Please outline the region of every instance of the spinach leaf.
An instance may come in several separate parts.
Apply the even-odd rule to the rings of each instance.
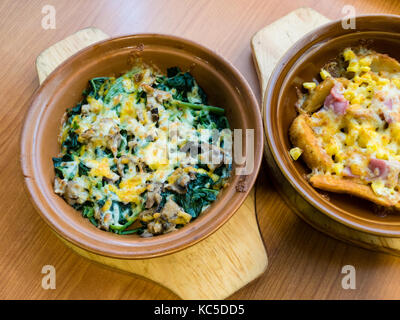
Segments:
[[[70,180],[74,178],[78,170],[78,167],[74,161],[68,161],[66,162],[62,159],[65,159],[65,155],[61,158],[53,158],[53,163],[55,170],[56,176],[57,176],[62,179],[66,179]]]
[[[80,150],[81,146],[81,144],[82,143],[78,142],[78,134],[77,134],[71,130],[69,130],[68,136],[62,144],[62,148],[64,148],[66,149],[66,153],[76,153]]]
[[[197,174],[197,178],[188,184],[188,191],[184,194],[175,194],[174,198],[175,202],[183,208],[185,212],[189,213],[195,219],[202,211],[204,207],[208,205],[215,200],[219,190],[216,190],[205,187],[207,185],[212,186],[213,181],[208,175],[204,174]]]
[[[93,217],[94,213],[94,209],[93,206],[89,206],[87,205],[83,207],[82,215],[87,218],[89,218]]]
[[[111,100],[112,99],[119,94],[126,92],[123,86],[123,82],[124,78],[122,77],[116,79],[109,89],[106,95],[105,96],[104,101],[105,103],[109,103]]]
[[[99,96],[98,94],[102,86],[109,78],[107,77],[98,77],[91,79],[89,82],[91,89],[90,87],[90,91],[88,95],[90,95],[97,99]]]
[[[162,76],[157,79],[155,86],[155,88],[162,90],[171,92],[174,88],[176,92],[173,94],[173,98],[185,102],[190,102],[188,98],[188,93],[192,92],[193,88],[197,86],[198,88],[198,93],[200,97],[202,104],[207,104],[207,97],[202,89],[198,87],[192,75],[188,72],[183,73],[178,67],[174,67],[167,69],[167,76]]]
[[[89,168],[82,162],[80,162],[78,168],[78,172],[80,176],[86,175],[87,176],[88,176],[90,169],[91,168]]]

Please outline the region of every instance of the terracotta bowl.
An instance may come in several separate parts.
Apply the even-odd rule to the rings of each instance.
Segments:
[[[279,180],[285,179],[290,183],[282,182],[287,185],[283,191],[288,198],[296,199],[292,192],[298,192],[306,202],[299,204],[294,204],[300,212],[304,210],[317,210],[335,220],[352,228],[373,234],[396,237],[400,237],[400,215],[395,213],[385,215],[370,202],[346,195],[323,192],[313,188],[304,177],[310,171],[302,161],[293,161],[290,157],[288,151],[291,147],[288,132],[289,127],[296,115],[296,111],[294,106],[297,99],[296,87],[300,88],[303,82],[310,81],[319,74],[320,68],[330,60],[335,58],[344,48],[351,46],[364,45],[381,53],[385,53],[398,60],[400,59],[400,16],[386,15],[369,15],[356,17],[356,30],[343,29],[340,21],[335,21],[322,26],[303,37],[288,50],[277,65],[270,78],[266,91],[263,108],[264,125],[268,144],[267,157]]]
[[[128,259],[153,257],[171,253],[192,245],[210,235],[225,223],[241,205],[254,183],[261,163],[263,146],[262,122],[256,99],[246,81],[232,65],[214,52],[195,43],[176,37],[152,34],[143,34],[115,38],[95,44],[77,53],[62,64],[48,77],[34,94],[22,133],[21,150],[21,159],[24,178],[33,203],[43,218],[58,235],[79,247],[101,255]],[[53,192],[54,169],[52,163],[52,157],[57,156],[59,149],[57,138],[62,116],[66,109],[75,105],[81,98],[82,91],[87,87],[88,80],[97,76],[118,75],[130,69],[132,61],[138,55],[145,61],[154,63],[164,71],[169,67],[177,66],[184,70],[190,70],[200,85],[208,95],[210,103],[225,108],[227,116],[232,128],[255,129],[254,170],[246,179],[247,188],[245,192],[236,192],[236,186],[241,177],[233,174],[229,186],[220,193],[218,199],[196,220],[178,231],[150,238],[142,238],[137,235],[119,235],[97,229],[91,223]],[[246,142],[243,135],[244,147]]]

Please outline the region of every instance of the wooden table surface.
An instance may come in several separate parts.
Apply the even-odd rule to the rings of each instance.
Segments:
[[[259,99],[261,95],[253,63],[249,44],[251,36],[258,30],[289,12],[301,6],[311,7],[332,19],[342,17],[342,7],[346,4],[354,5],[357,13],[400,13],[400,1],[352,0],[335,1],[325,0],[211,0],[140,1],[106,0],[37,0],[33,1],[15,0],[0,0],[0,38],[1,42],[0,95],[2,99],[0,118],[0,182],[0,299],[177,299],[175,295],[164,288],[149,281],[110,270],[86,260],[69,250],[50,230],[35,211],[25,191],[18,158],[20,132],[30,99],[38,84],[34,61],[42,50],[80,29],[90,26],[96,26],[112,36],[134,33],[154,32],[178,35],[198,42],[217,51],[233,63],[243,74]],[[269,256],[269,266],[265,274],[233,295],[233,299],[400,299],[400,258],[365,250],[348,245],[317,232],[297,217],[286,205],[273,188],[264,163],[257,184],[256,201],[258,221]],[[53,265],[56,269],[56,290],[45,290],[41,288],[42,275],[41,270],[44,265]],[[341,285],[343,276],[341,272],[343,265],[354,265],[356,272],[356,290],[344,290]],[[42,9],[46,4],[54,5],[56,12],[56,29],[45,30],[40,26],[43,16]]]

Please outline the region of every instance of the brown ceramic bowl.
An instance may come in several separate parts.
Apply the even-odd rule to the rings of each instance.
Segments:
[[[158,256],[178,251],[203,239],[215,231],[227,221],[241,205],[254,183],[261,163],[263,146],[262,120],[255,97],[246,81],[232,65],[214,52],[190,41],[170,36],[151,34],[140,34],[111,39],[93,45],[79,52],[60,65],[43,83],[34,95],[31,104],[22,133],[21,150],[21,158],[24,177],[33,203],[44,219],[59,236],[82,248],[102,255],[120,258],[144,258]],[[141,238],[137,235],[119,235],[97,229],[91,223],[53,192],[52,182],[55,176],[51,158],[59,153],[59,146],[57,139],[62,116],[66,109],[76,104],[91,78],[104,75],[117,75],[129,70],[131,66],[132,58],[140,55],[145,62],[153,62],[164,71],[169,67],[177,66],[184,70],[190,69],[195,78],[208,95],[210,103],[225,108],[227,116],[232,128],[255,129],[254,171],[246,177],[247,188],[245,192],[236,192],[236,186],[240,177],[233,174],[229,186],[222,191],[216,201],[197,219],[178,231],[150,238]]]
[[[292,46],[285,54],[277,65],[271,76],[267,87],[263,109],[264,124],[268,145],[266,152],[273,172],[278,180],[287,179],[283,192],[289,198],[296,199],[292,192],[298,192],[305,201],[300,200],[294,205],[299,211],[316,209],[331,218],[349,227],[366,232],[385,236],[400,237],[400,214],[393,213],[385,216],[374,210],[373,203],[348,195],[329,193],[326,198],[327,191],[321,192],[310,185],[304,177],[310,171],[302,161],[293,161],[290,157],[288,151],[291,147],[288,133],[289,127],[296,115],[296,111],[294,106],[297,99],[296,87],[301,88],[302,82],[309,81],[318,75],[321,67],[331,59],[335,58],[344,48],[351,46],[364,45],[381,53],[385,53],[400,61],[400,16],[388,15],[368,15],[356,17],[356,30],[343,29],[340,21],[335,21],[322,26],[306,35]]]

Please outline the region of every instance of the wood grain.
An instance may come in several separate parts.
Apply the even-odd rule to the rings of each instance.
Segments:
[[[217,51],[233,63],[245,77],[260,100],[261,94],[251,56],[250,39],[260,29],[297,8],[304,6],[311,7],[331,19],[340,18],[343,5],[348,4],[355,6],[357,13],[400,13],[399,1],[351,0],[249,0],[245,1],[225,0],[212,1],[194,0],[125,1],[115,0],[111,1],[43,0],[24,1],[2,0],[0,4],[0,30],[2,67],[0,71],[0,92],[2,99],[0,118],[0,166],[1,170],[0,199],[1,208],[0,227],[2,238],[0,245],[0,299],[177,299],[176,295],[155,283],[110,270],[91,262],[68,249],[49,229],[34,210],[23,189],[23,180],[18,161],[19,134],[30,99],[38,84],[34,63],[37,56],[50,45],[85,27],[94,26],[113,36],[141,32],[159,32],[177,35],[191,39]],[[333,239],[313,229],[296,216],[279,196],[264,165],[259,177],[256,195],[258,221],[269,254],[269,268],[263,275],[233,295],[231,299],[400,299],[400,259],[387,255],[364,250]],[[57,290],[42,290],[41,285],[41,268],[47,264],[55,265],[57,272]],[[357,290],[345,290],[341,288],[342,268],[346,264],[354,265],[357,272]],[[53,3],[57,11],[56,30],[45,30],[41,28],[42,6]]]
[[[254,192],[252,192],[241,207],[228,222],[212,235],[195,245],[173,254],[161,257],[141,260],[124,260],[105,257],[88,252],[65,241],[65,243],[82,256],[97,262],[153,281],[169,289],[182,298],[194,300],[203,299],[223,299],[229,296],[256,278],[264,272],[267,266],[267,259],[264,246],[260,237],[254,212]]]
[[[330,21],[330,20],[311,8],[300,8],[293,11],[260,30],[252,37],[251,42],[253,57],[260,83],[261,93],[263,94],[267,86],[268,80],[275,66],[284,53],[298,40],[304,35],[319,26]]]
[[[62,62],[80,50],[96,42],[109,38],[110,37],[98,28],[86,28],[81,30],[80,30],[46,49],[36,58],[36,68],[38,75],[40,85],[50,73]]]

